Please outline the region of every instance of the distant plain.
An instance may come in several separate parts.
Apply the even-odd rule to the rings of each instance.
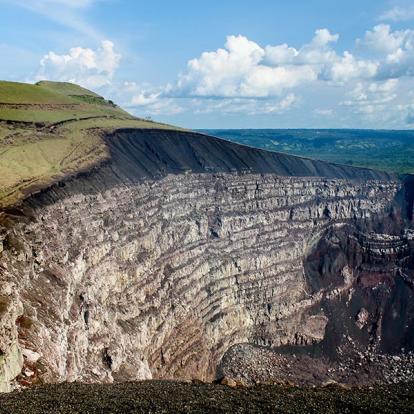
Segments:
[[[408,130],[368,130],[290,129],[283,130],[273,129],[214,130],[210,129],[200,131],[219,137],[250,146],[311,158],[323,160],[336,163],[373,168],[390,172],[403,173],[414,173],[414,131]]]

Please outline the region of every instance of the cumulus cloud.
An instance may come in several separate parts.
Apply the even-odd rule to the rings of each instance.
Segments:
[[[166,96],[166,91],[168,90],[168,86],[155,90],[147,85],[139,85],[134,82],[130,82],[126,81],[116,89],[116,99],[122,106],[145,116],[176,115],[182,113],[184,109],[177,99]]]
[[[52,51],[43,57],[40,62],[40,68],[36,76],[36,80],[47,79],[77,83],[85,87],[93,89],[102,87],[110,84],[115,72],[119,65],[121,57],[114,49],[114,44],[108,40],[103,40],[99,48],[95,50],[88,48],[76,47],[72,48],[65,54],[58,54]]]
[[[324,70],[324,75],[325,79],[332,80],[336,82],[341,82],[341,83],[356,79],[369,79],[375,76],[378,70],[378,63],[370,61],[360,60],[356,59],[350,52],[344,52],[343,57],[336,57]]]
[[[313,45],[318,48],[321,47],[327,46],[329,44],[333,42],[337,42],[339,38],[339,34],[331,34],[327,28],[323,29],[316,30],[315,35],[312,41],[312,45]]]
[[[265,53],[259,45],[243,36],[228,36],[224,49],[219,49],[214,52],[205,52],[197,59],[190,60],[188,64],[188,72],[180,78],[178,85],[178,89],[185,93],[197,96],[216,96],[231,97],[244,95],[241,91],[241,84],[244,79],[251,74],[254,69],[257,68]]]
[[[338,41],[340,35],[332,33],[326,29],[318,29],[309,43],[298,49],[285,44],[261,46],[243,36],[229,36],[224,47],[212,52],[204,52],[199,58],[193,59],[188,63],[187,70],[180,78],[177,87],[177,93],[184,95],[207,97],[223,97],[266,98],[280,96],[288,90],[320,80],[336,82],[345,82],[355,79],[368,79],[373,77],[377,74],[378,62],[358,58],[346,51],[343,55],[337,54],[332,45]]]
[[[274,46],[267,45],[265,49],[265,59],[264,63],[271,65],[292,64],[297,57],[299,53],[294,47],[290,47],[286,43]]]
[[[339,53],[336,49],[340,36],[325,29],[318,29],[309,42],[298,48],[285,43],[273,45],[261,45],[242,35],[228,36],[223,47],[213,51],[207,51],[188,62],[186,70],[179,76],[177,82],[166,86],[157,88],[134,86],[134,90],[128,92],[128,105],[138,110],[155,114],[171,114],[188,111],[199,113],[218,112],[222,113],[269,114],[280,114],[298,107],[305,103],[301,96],[310,90],[316,91],[332,89],[343,96],[338,96],[337,105],[352,112],[371,116],[376,111],[385,111],[397,98],[398,76],[394,76],[398,67],[399,73],[409,74],[409,68],[414,67],[411,63],[412,34],[410,30],[392,31],[389,25],[380,24],[365,33],[364,37],[356,43],[356,50]],[[314,115],[324,117],[332,116],[336,111],[330,107],[310,109]]]
[[[268,113],[281,113],[289,109],[297,103],[298,103],[299,99],[295,94],[291,93],[279,101],[274,103],[269,103],[269,105],[264,110]]]
[[[366,32],[364,37],[360,44],[367,48],[380,53],[386,54],[391,53],[402,46],[406,39],[412,35],[410,30],[397,31],[391,32],[391,26],[387,24],[380,24],[375,26],[372,30]]]
[[[409,90],[414,83],[414,30],[406,29],[393,31],[389,25],[380,24],[366,32],[353,50],[337,51],[339,35],[324,29],[317,30],[309,42],[297,48],[285,43],[273,45],[261,45],[242,35],[228,36],[223,47],[213,51],[207,51],[189,61],[185,70],[173,83],[156,87],[128,82],[110,88],[112,99],[139,115],[174,115],[186,112],[201,114],[210,113],[241,113],[251,115],[263,114],[276,115],[301,107],[314,117],[325,117],[342,116],[344,112],[369,117],[374,123],[374,116],[383,120],[400,110],[400,122],[411,111],[398,92]],[[63,54],[50,52],[43,57],[36,79],[45,78],[78,83],[86,87],[94,89],[111,84],[121,58],[110,41],[103,41],[98,49],[76,47]],[[402,79],[413,79],[402,87]],[[80,0],[78,7],[87,7],[86,2],[82,5]]]
[[[381,112],[385,106],[393,101],[397,98],[396,92],[398,84],[398,80],[394,79],[389,79],[389,80],[381,82],[364,83],[360,82],[348,94],[349,99],[344,101],[343,105],[353,108],[354,112],[365,114],[372,114],[376,112]]]
[[[316,80],[317,75],[313,69],[309,66],[276,67],[274,68],[260,65],[252,69],[242,80],[239,85],[236,95],[244,97],[266,97],[277,96],[287,89],[291,89],[300,85],[301,84]]]
[[[414,109],[407,92],[414,87],[414,29],[392,30],[388,24],[379,24],[366,32],[363,37],[355,42],[355,49],[338,51],[340,36],[325,29],[318,29],[311,40],[298,48],[286,43],[261,45],[242,35],[228,36],[223,47],[213,51],[207,51],[189,61],[185,70],[174,83],[154,88],[148,85],[124,85],[122,95],[127,106],[139,114],[162,115],[172,115],[184,112],[199,114],[240,114],[253,115],[264,114],[276,116],[300,108],[302,116],[310,113],[312,118],[339,119],[348,119],[352,126],[358,119],[362,124],[378,127],[403,125],[414,119]]]
[[[358,47],[355,51],[336,52],[334,45],[339,41],[339,35],[331,33],[328,29],[318,29],[309,43],[297,48],[284,44],[262,46],[243,36],[229,36],[223,48],[210,52],[205,52],[188,63],[186,71],[180,77],[175,89],[176,95],[197,97],[248,98],[270,98],[280,96],[289,91],[318,82],[328,82],[339,85],[346,85],[357,82],[374,81],[384,81],[388,79],[395,79],[405,76],[414,76],[414,30],[409,29],[392,31],[388,24],[380,24],[365,33],[364,37],[356,43]]]
[[[285,45],[263,48],[256,43],[240,35],[228,37],[224,48],[219,49],[214,52],[205,52],[198,58],[191,60],[188,64],[187,72],[179,79],[177,91],[194,96],[215,97],[266,97],[280,95],[286,88],[290,88],[315,78],[315,73],[311,68],[305,67],[281,65],[297,56],[298,51]]]
[[[414,76],[414,30],[409,29],[392,31],[390,26],[385,24],[381,24],[374,27],[372,31],[367,31],[364,38],[358,43],[367,49],[377,54],[377,58],[379,63],[378,77],[382,79],[391,78],[399,78],[405,76]]]

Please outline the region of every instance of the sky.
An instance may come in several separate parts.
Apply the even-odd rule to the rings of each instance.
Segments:
[[[91,89],[114,101],[135,115],[191,128],[351,128],[410,129],[414,127],[414,0],[351,0],[336,2],[329,0],[211,0],[204,2],[191,0],[0,0],[0,79],[33,83],[43,79],[74,82]]]

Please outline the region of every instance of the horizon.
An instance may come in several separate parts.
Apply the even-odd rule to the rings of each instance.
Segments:
[[[288,4],[281,2],[261,1],[253,7],[247,2],[231,0],[222,5],[218,0],[196,6],[188,0],[167,4],[157,0],[150,4],[128,0],[28,0],[23,3],[12,0],[0,0],[2,11],[0,18],[0,54],[2,58],[0,79],[33,83],[42,79],[77,83],[112,100],[134,115],[194,129],[317,129],[412,130],[414,126],[414,49],[414,5],[405,0],[383,0],[363,6],[355,0],[339,5],[323,0],[307,2],[301,0]]]
[[[278,130],[282,131],[286,130],[301,131],[319,131],[317,130],[324,131],[369,131],[382,132],[380,131],[389,132],[414,132],[414,128],[406,129],[386,129],[364,128],[293,128],[279,128],[274,128],[194,128],[194,130],[201,130],[199,131],[208,130],[224,130],[222,131],[231,130],[250,130],[254,131],[261,130],[265,131],[268,130]]]

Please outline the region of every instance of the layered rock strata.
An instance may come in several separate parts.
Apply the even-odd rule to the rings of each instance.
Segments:
[[[2,212],[0,218],[0,388],[7,391],[17,381],[25,386],[39,381],[53,382],[70,381],[105,382],[153,378],[214,379],[219,362],[228,349],[239,342],[265,345],[318,344],[340,348],[340,337],[346,333],[335,321],[337,309],[358,308],[348,335],[367,331],[360,339],[363,345],[372,344],[372,324],[375,318],[377,344],[388,334],[390,323],[378,324],[389,316],[371,316],[370,299],[367,304],[359,297],[351,308],[346,304],[359,282],[374,287],[384,282],[381,259],[390,264],[386,278],[398,275],[407,283],[398,292],[411,296],[411,275],[407,268],[401,276],[402,263],[409,267],[411,243],[405,227],[404,184],[390,175],[369,170],[339,166],[248,148],[202,135],[174,132],[124,130],[106,139],[112,160],[92,171],[58,184],[28,199],[18,208]],[[361,276],[363,263],[368,263],[367,275]],[[352,237],[359,250],[352,256]],[[395,224],[378,230],[385,221]],[[326,262],[320,257],[331,251]],[[373,276],[376,263],[380,268]]]

